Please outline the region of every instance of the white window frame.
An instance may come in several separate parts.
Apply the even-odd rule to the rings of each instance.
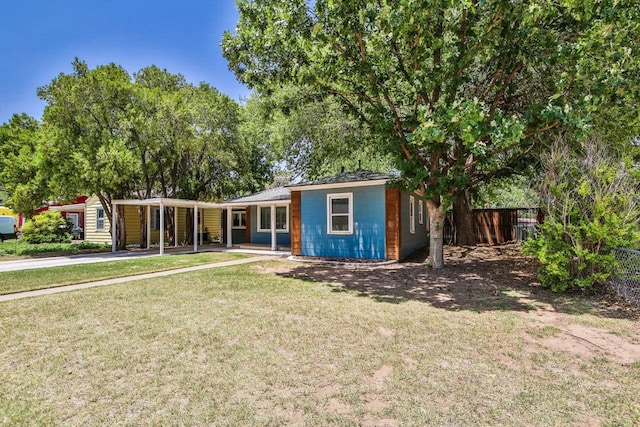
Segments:
[[[336,235],[349,235],[353,234],[353,215],[354,211],[353,198],[353,193],[332,193],[327,195],[327,234]],[[349,201],[347,214],[332,214],[331,210],[332,200],[337,199],[345,199],[345,197]],[[348,216],[348,230],[340,231],[334,231],[332,228],[332,218],[336,216]]]
[[[95,212],[96,217],[95,224],[95,230],[98,231],[105,231],[106,227],[106,217],[104,208],[100,207],[96,207]],[[102,218],[100,218],[99,212],[102,212]],[[101,227],[100,225],[100,219],[102,223]]]
[[[65,218],[66,220],[74,225],[74,227],[79,227],[80,223],[80,217],[79,213],[76,213],[70,212],[66,214]]]
[[[271,209],[271,205],[258,205],[256,211],[257,209],[257,222],[256,226],[257,228],[257,232],[271,232],[271,221],[269,228],[261,228],[261,214],[262,208],[266,208]],[[276,223],[276,233],[289,233],[289,204],[286,205],[275,205],[276,212],[278,208],[286,208],[286,220],[284,229],[278,229]],[[277,217],[277,211],[276,214]]]
[[[419,223],[420,225],[424,224],[424,206],[423,200],[419,200],[418,204],[419,210],[418,215]]]
[[[234,210],[236,211],[232,211],[232,229],[246,229],[246,212],[245,210],[239,211],[241,210]],[[236,216],[243,217],[244,217],[244,221],[245,225],[244,226],[240,225],[236,226],[235,223]],[[238,224],[242,224],[242,220],[239,220]]]
[[[410,234],[415,234],[415,200],[414,196],[410,196],[409,199],[409,216],[410,230]]]

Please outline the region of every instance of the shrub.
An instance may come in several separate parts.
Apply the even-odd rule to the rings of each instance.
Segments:
[[[35,244],[40,243],[59,243],[70,242],[72,237],[71,232],[72,227],[60,213],[55,211],[46,211],[41,214],[36,215],[25,223],[22,229],[22,238],[24,242]]]
[[[633,169],[622,158],[611,153],[602,142],[591,140],[585,143],[581,153],[574,154],[565,146],[556,145],[548,156],[543,161],[545,172],[542,184],[542,199],[544,203],[545,219],[536,238],[525,242],[525,252],[534,256],[541,262],[539,277],[543,285],[555,291],[562,291],[572,288],[585,288],[604,284],[615,269],[616,262],[611,250],[620,247],[636,248],[640,240],[638,198]]]
[[[85,251],[106,251],[112,249],[110,244],[86,242],[76,243],[50,243],[28,244],[19,240],[7,242],[0,244],[0,256],[7,255],[37,255],[47,253],[73,254]]]

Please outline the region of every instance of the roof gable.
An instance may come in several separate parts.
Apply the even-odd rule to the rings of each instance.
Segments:
[[[289,187],[298,189],[300,187],[333,186],[342,184],[357,183],[363,184],[361,183],[373,182],[378,183],[385,182],[391,179],[391,175],[379,172],[359,169],[352,171],[343,172],[330,176],[321,178],[316,180],[303,182],[301,183],[289,185]]]
[[[288,201],[290,200],[290,192],[289,188],[283,187],[278,187],[269,189],[256,193],[250,195],[228,200],[222,203],[236,204],[240,205],[245,204],[251,204],[267,202]]]

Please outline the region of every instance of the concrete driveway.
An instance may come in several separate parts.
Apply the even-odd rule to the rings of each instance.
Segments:
[[[36,258],[12,261],[4,261],[0,262],[0,272],[4,272],[44,268],[73,265],[94,263],[147,257],[158,256],[160,254],[149,252],[142,251],[138,252],[119,252],[113,253],[109,252],[101,253],[51,257],[41,258]]]
[[[41,257],[11,261],[0,261],[0,273],[5,272],[24,270],[64,266],[84,264],[149,257],[160,256],[158,247],[150,250],[125,251],[75,255],[40,258]],[[287,251],[274,251],[251,247],[236,247],[229,249],[221,245],[210,245],[212,246],[200,247],[198,253],[207,252],[231,252],[258,255],[289,256],[291,253]],[[165,248],[165,256],[180,254],[193,253],[191,247],[180,247],[176,248]]]

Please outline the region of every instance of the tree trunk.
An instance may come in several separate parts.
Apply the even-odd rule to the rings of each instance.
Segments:
[[[426,200],[429,216],[429,223],[430,227],[429,232],[430,237],[429,254],[429,263],[433,269],[440,269],[444,268],[443,244],[444,242],[444,225],[445,213],[442,205],[432,200]]]
[[[459,246],[475,246],[477,243],[475,230],[473,213],[470,200],[470,195],[468,190],[464,190],[457,193],[453,207],[453,213],[455,229],[455,243]]]
[[[125,206],[123,205],[117,205],[117,235],[116,239],[117,245],[116,245],[118,250],[126,250],[126,232],[124,212]]]
[[[118,215],[117,234],[118,235],[114,236],[113,230],[114,228],[112,223],[110,232],[113,240],[115,238],[116,246],[117,250],[126,250],[126,234],[124,214],[124,205],[118,205]],[[112,213],[111,198],[107,198],[104,194],[97,194],[105,214],[105,220],[112,221]]]
[[[139,245],[141,249],[146,249],[147,239],[146,232],[147,234],[146,219],[146,206],[138,206],[137,211],[139,216],[140,232],[140,236]]]
[[[175,222],[177,219],[174,214],[174,208],[165,208],[166,227],[165,231],[167,234],[167,242],[168,246],[177,246],[176,237],[174,232],[175,228]]]

